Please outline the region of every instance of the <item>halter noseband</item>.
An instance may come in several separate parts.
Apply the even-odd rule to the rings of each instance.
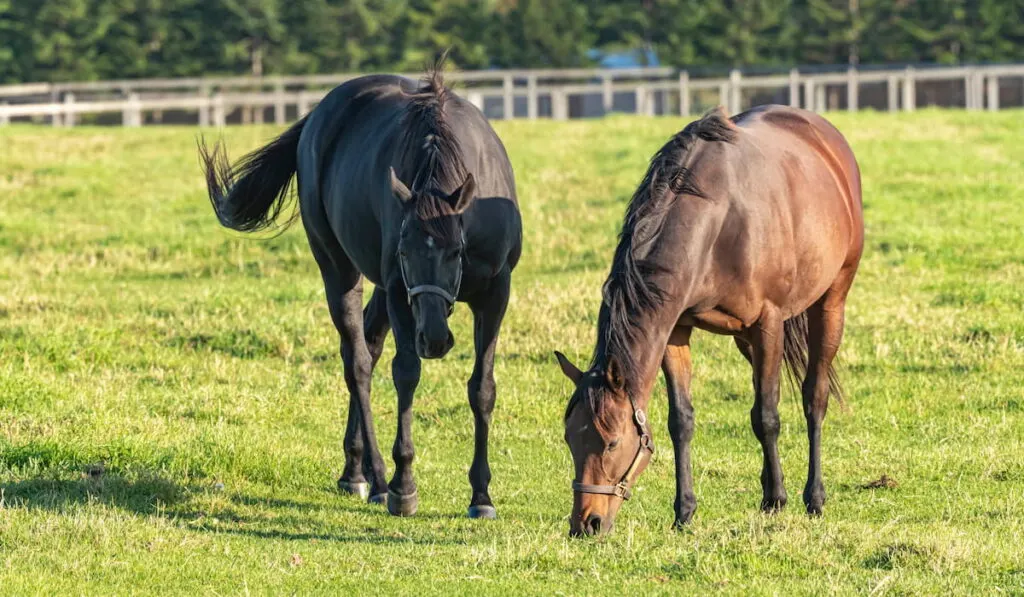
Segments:
[[[411,304],[414,297],[423,294],[433,294],[439,296],[445,300],[448,305],[448,315],[450,316],[454,311],[456,301],[461,288],[463,274],[462,267],[462,255],[460,251],[459,262],[459,271],[454,290],[454,292],[450,292],[439,286],[431,284],[421,284],[410,288],[406,272],[405,259],[401,254],[398,256],[399,268],[404,286],[406,290],[408,303]],[[465,233],[463,230],[462,239],[462,246],[464,251],[465,243]],[[403,221],[403,231],[405,226]]]
[[[603,485],[585,484],[575,480],[571,483],[573,490],[582,493],[613,495],[628,501],[631,496],[630,486],[643,458],[644,451],[648,450],[652,456],[656,451],[647,424],[647,418],[645,412],[637,406],[635,399],[630,395],[630,401],[633,411],[633,419],[640,437],[640,443],[633,461],[618,483],[614,485]]]

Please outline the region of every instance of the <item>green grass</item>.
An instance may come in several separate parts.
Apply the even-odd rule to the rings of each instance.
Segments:
[[[3,594],[237,593],[521,594],[727,593],[1024,594],[1024,151],[1024,114],[925,111],[909,115],[833,114],[863,165],[867,234],[865,256],[848,305],[847,333],[840,357],[850,410],[831,409],[823,451],[829,500],[824,519],[807,519],[799,503],[808,458],[801,406],[791,393],[784,398],[781,450],[792,506],[775,517],[758,513],[760,449],[749,428],[750,370],[727,338],[701,334],[694,338],[697,427],[693,453],[699,512],[688,530],[671,531],[674,484],[670,450],[662,449],[639,483],[638,496],[623,508],[613,536],[592,542],[567,539],[571,461],[561,439],[563,406],[571,390],[549,355],[556,348],[583,362],[592,349],[597,305],[625,204],[654,150],[685,123],[677,119],[612,118],[604,121],[495,123],[516,166],[526,241],[496,362],[498,404],[492,429],[492,490],[501,520],[467,521],[472,424],[464,387],[471,368],[470,317],[463,306],[452,319],[458,345],[444,361],[426,363],[413,411],[421,513],[405,520],[332,491],[342,464],[341,444],[347,395],[319,278],[300,227],[274,240],[249,240],[219,229],[203,194],[191,129],[0,128],[0,580]],[[396,422],[387,354],[373,377],[374,406],[387,463]],[[272,128],[235,128],[224,131],[234,157],[272,136]],[[659,383],[651,411],[657,441],[667,448],[665,390]],[[865,488],[885,474],[896,487]],[[86,470],[102,461],[105,470],[93,479]]]

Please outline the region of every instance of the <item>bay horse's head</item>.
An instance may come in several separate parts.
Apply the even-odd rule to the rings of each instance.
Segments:
[[[463,256],[465,245],[462,215],[474,199],[476,186],[472,174],[468,174],[460,187],[450,194],[407,187],[391,169],[391,191],[403,206],[403,216],[396,258],[416,323],[415,340],[416,351],[421,358],[442,358],[454,346],[454,339],[447,324],[460,290],[463,272]]]
[[[565,412],[565,438],[573,458],[575,471],[573,508],[570,521],[570,536],[595,535],[609,531],[623,502],[630,497],[632,484],[649,463],[654,449],[645,413],[626,388],[621,364],[612,356],[605,365],[583,372],[559,352],[555,352],[562,371],[576,386]]]

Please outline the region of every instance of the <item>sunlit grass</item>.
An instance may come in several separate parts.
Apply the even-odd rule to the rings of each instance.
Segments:
[[[702,334],[694,339],[697,428],[693,454],[699,510],[690,529],[671,531],[674,482],[661,385],[651,411],[660,452],[609,538],[585,543],[566,539],[571,461],[561,441],[561,415],[569,389],[549,355],[554,348],[585,362],[593,344],[597,302],[624,207],[652,154],[684,121],[619,117],[601,121],[495,123],[515,164],[526,239],[496,364],[499,393],[490,449],[498,522],[465,520],[473,427],[464,387],[472,365],[471,320],[464,306],[453,317],[457,346],[444,361],[427,363],[413,410],[421,509],[413,519],[396,519],[331,489],[341,469],[346,393],[318,274],[300,228],[272,240],[253,241],[220,230],[204,198],[191,129],[0,128],[0,585],[5,593],[333,593],[343,592],[644,594],[652,592],[970,594],[1024,591],[1024,265],[1024,120],[1019,112],[983,113],[926,111],[913,114],[831,114],[862,162],[867,230],[866,254],[850,300],[841,369],[850,409],[829,411],[823,459],[829,496],[824,519],[807,520],[798,504],[806,470],[806,439],[799,400],[786,395],[781,450],[792,507],[774,518],[758,513],[760,450],[749,428],[750,372],[729,339]],[[387,353],[373,381],[375,415],[387,462],[396,422]],[[224,131],[234,157],[271,137],[275,129],[252,127]],[[864,488],[885,474],[896,487]]]

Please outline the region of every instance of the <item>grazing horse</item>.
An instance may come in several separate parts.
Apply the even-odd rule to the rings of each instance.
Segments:
[[[674,449],[676,472],[675,525],[688,523],[696,508],[690,460],[694,420],[690,392],[692,328],[732,336],[753,369],[754,402],[750,422],[763,451],[761,508],[769,512],[783,507],[787,500],[778,453],[780,367],[784,360],[795,378],[803,377],[802,395],[810,445],[809,473],[803,499],[809,514],[820,514],[825,500],[820,461],[821,429],[830,395],[840,390],[832,363],[842,338],[845,302],[861,258],[863,235],[860,172],[853,153],[841,134],[819,115],[786,107],[765,105],[729,119],[722,111],[711,112],[673,137],[658,151],[629,205],[600,307],[596,348],[589,370],[584,373],[556,352],[562,370],[576,386],[565,413],[565,436],[575,464],[574,501],[569,534],[590,535],[608,530],[654,450],[645,412],[660,364],[669,394],[669,429]]]
[[[439,62],[421,83],[397,76],[363,76],[336,87],[312,112],[266,146],[230,166],[220,143],[211,150],[200,144],[210,199],[222,225],[239,231],[268,230],[288,207],[290,179],[297,177],[300,216],[322,276],[331,317],[340,336],[344,375],[350,398],[344,445],[346,462],[337,487],[386,506],[393,515],[414,515],[419,503],[412,467],[414,451],[411,433],[413,397],[421,375],[421,359],[442,358],[455,344],[447,322],[457,300],[468,304],[474,316],[475,363],[467,388],[475,425],[475,449],[469,476],[472,492],[469,517],[492,518],[497,515],[489,494],[488,433],[495,400],[493,365],[497,338],[509,298],[511,273],[521,254],[521,223],[512,168],[503,145],[480,111],[445,87]],[[370,403],[371,376],[390,326],[397,349],[391,368],[398,399],[398,428],[393,450],[395,474],[387,485],[385,466],[377,446]],[[376,286],[364,311],[362,278]]]

